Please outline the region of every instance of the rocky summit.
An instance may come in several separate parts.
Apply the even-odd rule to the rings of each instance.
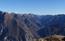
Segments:
[[[56,34],[57,35],[61,35],[65,36],[65,15],[64,14],[56,15],[41,15],[27,14],[20,14],[12,13],[4,12],[0,11],[0,41],[34,41],[34,39],[42,38],[48,36]]]

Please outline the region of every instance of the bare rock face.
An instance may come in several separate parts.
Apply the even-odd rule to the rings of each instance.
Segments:
[[[38,36],[35,35],[37,35],[34,31],[33,33],[33,29],[31,29],[28,27],[27,26],[24,21],[26,19],[24,15],[19,15],[12,13],[14,14],[5,13],[7,12],[1,12],[0,10],[0,41],[34,41],[32,40]]]

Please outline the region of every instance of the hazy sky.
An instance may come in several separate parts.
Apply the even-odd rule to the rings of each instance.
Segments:
[[[25,13],[30,13],[42,15],[53,14],[64,14],[65,12],[65,0],[0,0],[0,10],[3,11],[12,12]]]

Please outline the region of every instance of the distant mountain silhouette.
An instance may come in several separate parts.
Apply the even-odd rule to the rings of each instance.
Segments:
[[[65,15],[61,14],[62,15],[43,15],[39,16],[41,15],[26,14],[22,14],[10,13],[0,11],[0,41],[33,41],[34,38],[46,37],[47,36],[56,34],[59,35],[65,35]]]

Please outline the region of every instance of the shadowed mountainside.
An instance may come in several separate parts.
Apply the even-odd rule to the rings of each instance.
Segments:
[[[41,15],[26,14],[18,14],[12,13],[8,14],[10,13],[0,11],[0,41],[33,41],[34,38],[38,38],[47,36],[56,34],[59,35],[65,35],[65,15],[43,15],[39,16]]]

